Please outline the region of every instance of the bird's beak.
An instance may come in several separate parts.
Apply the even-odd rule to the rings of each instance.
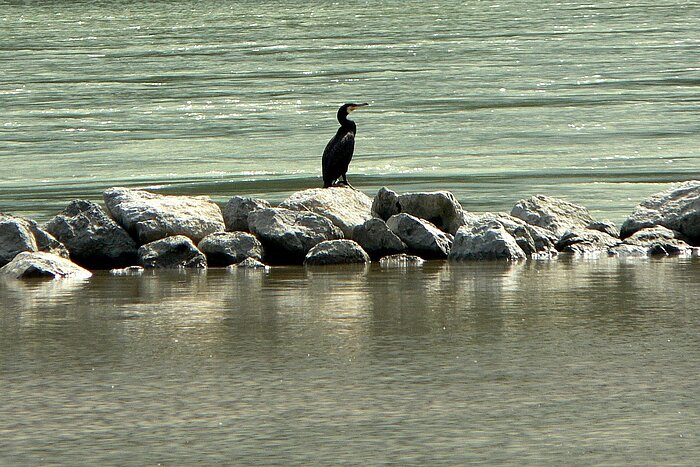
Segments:
[[[363,103],[361,104],[356,104],[349,107],[348,108],[348,112],[351,112],[356,110],[356,109],[368,106],[370,105],[367,103]]]

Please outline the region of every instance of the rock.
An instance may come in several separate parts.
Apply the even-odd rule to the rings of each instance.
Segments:
[[[398,202],[402,213],[406,213],[428,221],[436,226],[440,229],[453,235],[464,223],[464,218],[465,214],[462,207],[453,194],[447,191],[438,191],[436,192],[429,192],[407,193],[399,196]]]
[[[368,196],[361,192],[347,187],[332,187],[328,188],[319,188],[303,190],[295,193],[282,202],[278,207],[296,211],[306,211],[319,214],[331,220],[333,224],[340,228],[346,238],[350,237],[354,228],[368,220],[372,217],[371,213],[372,201]]]
[[[515,239],[504,227],[501,223],[493,221],[485,225],[481,225],[471,228],[467,226],[461,227],[458,231],[453,244],[449,257],[450,260],[478,260],[501,259],[514,260],[525,259],[526,255],[518,245]]]
[[[553,247],[557,240],[556,234],[546,229],[528,224],[521,219],[512,216],[506,213],[498,212],[494,213],[486,212],[488,213],[466,215],[464,219],[465,225],[471,229],[478,227],[487,225],[492,222],[499,222],[516,241],[525,254],[532,255],[537,253],[541,255],[552,256],[557,254],[556,249]]]
[[[658,193],[643,201],[636,207],[633,213],[623,224],[621,228],[621,237],[625,239],[641,229],[659,225],[679,232],[686,237],[692,245],[700,245],[700,180],[693,180],[675,185],[665,191]]]
[[[269,208],[271,204],[265,200],[248,197],[238,196],[233,196],[228,202],[222,211],[226,230],[229,231],[240,231],[249,232],[248,217],[249,213],[255,210]]]
[[[92,276],[91,272],[79,266],[68,259],[48,252],[21,252],[14,257],[14,259],[0,269],[0,276],[6,276],[18,279],[40,278],[63,279],[86,279]]]
[[[255,258],[250,257],[245,259],[237,264],[233,264],[227,267],[227,270],[232,271],[236,269],[263,269],[267,271],[271,268],[262,262]]]
[[[323,241],[343,238],[343,232],[327,218],[315,213],[303,211],[295,211],[279,208],[268,208],[251,212],[249,216],[249,223],[251,230],[263,244],[267,261],[273,261],[279,263],[301,263],[310,249],[317,244]]]
[[[599,231],[607,234],[615,238],[620,238],[620,233],[615,224],[607,219],[602,221],[594,221],[586,226],[587,229]]]
[[[402,253],[382,257],[379,262],[381,267],[386,268],[421,267],[425,262],[425,260],[417,256],[413,255],[409,255]]]
[[[253,235],[249,233],[240,232],[218,232],[211,234],[206,237],[197,245],[198,249],[206,255],[208,265],[214,267],[221,267],[230,265],[235,263],[239,263],[249,257],[261,260],[263,256],[263,248],[261,242]]]
[[[103,195],[108,212],[117,222],[142,244],[170,236],[184,235],[197,242],[212,233],[225,230],[225,225],[220,208],[206,196],[171,196],[155,194],[148,191],[117,187],[106,190]]]
[[[579,255],[588,255],[605,251],[620,243],[619,239],[600,231],[583,228],[575,228],[566,232],[555,245],[556,249],[561,252],[573,253]]]
[[[576,228],[584,228],[593,222],[593,219],[586,208],[563,200],[542,195],[536,195],[529,198],[521,200],[513,207],[510,214],[515,217],[523,220],[529,224],[547,229],[554,233],[557,237],[561,237],[568,230]]]
[[[55,254],[65,258],[69,258],[69,252],[63,245],[50,234],[44,230],[40,228],[36,222],[32,220],[0,213],[0,266],[7,264],[18,254],[22,252],[35,252],[42,251]]]
[[[684,240],[682,235],[667,228],[662,226],[652,227],[641,229],[625,239],[622,244],[638,246],[646,248],[649,255],[668,255],[691,254],[692,250],[691,246]]]
[[[634,245],[622,243],[618,243],[618,244],[612,247],[607,250],[607,254],[610,256],[623,257],[647,257],[649,253],[648,248],[638,245]]]
[[[383,256],[401,253],[406,251],[407,247],[396,234],[391,231],[383,220],[378,218],[374,218],[367,220],[364,224],[354,227],[351,238],[354,240],[368,253],[371,258],[376,259]]]
[[[68,248],[71,259],[78,264],[89,269],[102,269],[119,268],[134,264],[137,259],[137,245],[127,232],[109,217],[100,206],[90,201],[73,200],[65,209],[46,224],[46,229],[55,237]]]
[[[124,268],[116,268],[109,271],[111,275],[121,276],[130,275],[142,275],[145,270],[142,266],[129,266]]]
[[[462,207],[453,194],[446,191],[408,193],[399,195],[383,186],[376,195],[372,205],[372,211],[374,215],[386,221],[392,216],[401,213],[406,213],[418,218],[427,220],[442,230],[453,235],[464,222],[465,214]]]
[[[199,251],[191,239],[183,235],[177,235],[168,237],[151,242],[142,246],[138,249],[139,263],[146,268],[207,268],[207,261],[205,255]]]
[[[369,263],[370,259],[367,253],[363,250],[359,244],[352,240],[341,239],[337,240],[324,241],[314,246],[307,254],[304,260],[304,265],[323,265],[338,264],[361,263]]]
[[[446,259],[451,247],[453,239],[452,235],[443,232],[430,222],[405,213],[400,213],[389,218],[387,222],[388,228],[400,238],[408,246],[408,251],[424,258],[429,259]]]
[[[401,208],[399,204],[399,197],[397,193],[383,186],[378,192],[373,201],[371,210],[373,215],[380,218],[385,221],[389,219],[392,216],[401,212]]]

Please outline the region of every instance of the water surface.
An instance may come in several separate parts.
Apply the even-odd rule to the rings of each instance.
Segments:
[[[399,191],[449,189],[472,211],[509,210],[518,199],[540,192],[585,204],[596,214],[620,222],[641,199],[675,181],[698,178],[700,135],[698,104],[700,27],[697,2],[680,0],[632,2],[468,1],[228,2],[210,0],[198,2],[13,2],[0,10],[0,159],[5,169],[0,174],[0,209],[46,220],[73,198],[100,199],[103,188],[116,185],[144,186],[170,193],[209,194],[222,203],[234,194],[250,194],[279,201],[295,190],[320,185],[320,154],[336,128],[335,111],[345,101],[371,102],[372,108],[355,114],[359,129],[356,156],[349,175],[354,184],[372,196],[382,184]]]
[[[102,273],[83,283],[1,281],[0,377],[0,463],[276,464],[462,464],[469,462],[524,464],[694,464],[700,456],[698,395],[700,264],[696,258],[629,261],[610,259],[449,264],[437,261],[417,269],[279,267],[265,272],[148,273],[141,277],[112,277]]]

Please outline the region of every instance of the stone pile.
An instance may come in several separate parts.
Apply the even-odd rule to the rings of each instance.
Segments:
[[[698,255],[700,243],[700,180],[678,184],[641,202],[619,230],[611,222],[594,219],[586,208],[561,199],[538,195],[518,201],[510,212],[467,213],[452,194],[445,191],[399,194],[382,187],[373,200],[361,192],[345,187],[302,190],[275,206],[264,200],[235,196],[222,208],[205,196],[166,196],[142,190],[115,187],[104,191],[104,208],[94,202],[75,200],[43,227],[31,220],[0,213],[0,274],[12,277],[89,278],[90,270],[109,269],[120,275],[147,268],[267,268],[267,264],[295,264],[316,265],[379,262],[384,267],[418,266],[428,259],[469,260],[519,260],[527,258],[552,258],[561,253],[582,256]]]

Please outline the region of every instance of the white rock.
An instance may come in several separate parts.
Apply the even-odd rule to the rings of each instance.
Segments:
[[[409,253],[412,253],[427,259],[446,259],[452,245],[453,238],[450,234],[443,232],[430,222],[405,213],[401,213],[391,217],[387,222],[389,229],[393,232],[407,245]]]
[[[68,259],[62,257],[51,253],[43,252],[21,252],[15,256],[13,260],[0,269],[0,276],[5,276],[20,279],[40,278],[63,279],[87,279],[93,276],[91,272],[79,266]]]
[[[263,257],[263,248],[261,243],[254,235],[244,232],[238,231],[236,232],[217,232],[209,235],[199,242],[197,246],[207,257],[208,265],[213,267],[222,266],[227,266],[232,264],[239,263],[250,256],[260,261]]]
[[[480,260],[501,259],[514,260],[525,259],[526,255],[518,245],[514,237],[498,222],[493,222],[472,228],[465,226],[459,229],[455,238],[449,257],[450,260]]]
[[[300,191],[293,194],[281,203],[279,207],[290,210],[314,212],[330,219],[333,224],[340,228],[345,237],[350,238],[355,227],[361,225],[372,217],[371,213],[372,201],[368,196],[361,192],[348,187],[331,187],[329,188],[317,188]]]
[[[551,231],[560,237],[566,233],[566,231],[575,228],[584,228],[594,221],[587,208],[556,198],[540,195],[536,195],[529,198],[521,200],[513,207],[510,214],[515,217],[523,220],[529,224],[541,227]]]
[[[679,232],[687,238],[693,245],[700,245],[700,180],[693,180],[675,185],[665,191],[658,193],[643,201],[636,207],[633,213],[623,224],[621,228],[621,237],[625,238],[644,228],[660,225]]]
[[[262,242],[268,262],[295,264],[301,263],[309,250],[317,244],[323,241],[343,238],[343,232],[327,218],[319,214],[306,211],[296,211],[279,208],[268,208],[250,212],[249,221],[251,231]]]
[[[103,195],[107,209],[112,217],[135,238],[142,244],[170,236],[185,235],[197,243],[206,236],[212,233],[225,230],[225,225],[220,208],[206,196],[175,196],[161,195],[142,190],[116,187],[105,191]]]

